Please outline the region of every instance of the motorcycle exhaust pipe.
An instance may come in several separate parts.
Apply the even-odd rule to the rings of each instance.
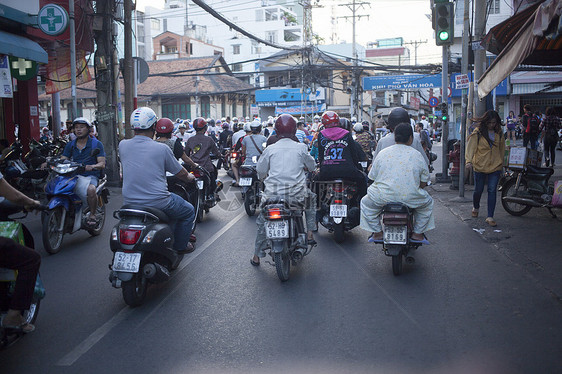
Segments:
[[[512,197],[508,196],[503,198],[503,200],[509,203],[515,203],[523,205],[526,205],[534,207],[541,207],[544,205],[531,199],[519,197]]]
[[[170,278],[170,274],[166,268],[161,265],[157,263],[148,263],[143,268],[143,275],[146,279],[150,279],[152,283],[160,283],[166,281]]]
[[[415,262],[415,258],[411,256],[407,256],[405,259],[406,264],[411,265],[413,265]]]
[[[300,248],[298,248],[293,252],[291,257],[293,261],[297,262],[302,260],[304,256],[304,249]]]

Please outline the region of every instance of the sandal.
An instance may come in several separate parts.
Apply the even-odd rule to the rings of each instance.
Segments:
[[[475,209],[473,208],[471,213],[472,217],[476,218],[477,216],[478,218],[478,209]]]
[[[250,260],[251,265],[255,266],[259,266],[260,265],[260,261],[258,257],[258,261],[254,261],[254,260],[252,257]]]
[[[15,332],[27,334],[32,332],[35,330],[35,326],[31,323],[23,322],[20,326],[4,325],[2,322],[2,328]]]

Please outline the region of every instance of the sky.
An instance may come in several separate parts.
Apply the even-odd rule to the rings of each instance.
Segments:
[[[403,37],[405,42],[418,41],[428,41],[418,46],[418,64],[433,63],[441,63],[441,52],[442,48],[435,45],[433,30],[431,26],[431,22],[426,15],[431,13],[429,0],[357,0],[357,2],[364,2],[368,3],[358,10],[357,15],[369,15],[368,19],[364,17],[360,18],[356,25],[356,42],[366,47],[367,43],[378,39]],[[322,8],[313,8],[313,32],[324,38],[325,44],[329,43],[331,34],[331,13],[333,4],[349,4],[352,0],[319,0]],[[351,20],[338,19],[337,31],[340,42],[345,41],[351,44],[352,38],[352,27]],[[164,8],[164,0],[137,0],[137,8],[142,11],[148,5],[159,8]],[[351,10],[344,6],[335,6],[336,16],[346,16],[351,15]],[[411,53],[411,63],[414,64],[414,45],[407,45]],[[228,13],[223,15],[228,18]]]

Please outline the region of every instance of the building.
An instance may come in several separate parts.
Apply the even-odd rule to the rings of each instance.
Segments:
[[[200,57],[214,55],[223,55],[225,50],[221,47],[215,46],[193,38],[186,35],[182,35],[176,34],[170,31],[167,31],[159,35],[158,35],[153,38],[153,51],[152,60],[164,60],[181,58]]]

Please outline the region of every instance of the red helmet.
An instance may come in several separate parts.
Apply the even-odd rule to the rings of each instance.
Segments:
[[[171,119],[165,117],[158,120],[155,128],[157,133],[167,134],[172,132],[174,128],[174,124]]]
[[[339,116],[336,112],[332,111],[326,111],[322,116],[321,120],[323,125],[327,128],[333,127],[337,127],[340,125]]]
[[[194,119],[192,124],[194,129],[197,131],[202,130],[207,127],[207,123],[205,119],[201,117],[197,117],[199,118]]]
[[[290,137],[294,136],[296,134],[297,124],[296,120],[292,115],[288,114],[282,114],[276,119],[274,127],[277,135],[281,138]]]

